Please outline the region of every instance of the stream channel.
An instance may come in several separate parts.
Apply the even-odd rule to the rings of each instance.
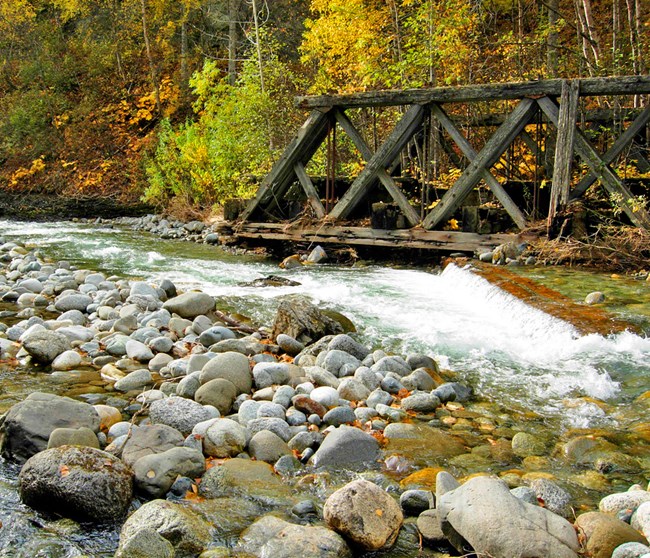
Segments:
[[[477,397],[466,408],[470,419],[474,410],[514,429],[540,434],[551,449],[542,469],[564,482],[579,506],[592,509],[603,495],[625,489],[634,482],[646,482],[650,466],[650,398],[645,397],[650,377],[650,283],[635,279],[558,268],[526,267],[517,271],[580,302],[592,290],[606,293],[605,310],[633,325],[635,330],[609,335],[581,335],[572,325],[525,304],[469,270],[452,265],[437,273],[424,267],[397,268],[386,265],[316,265],[293,270],[280,270],[276,261],[256,256],[234,256],[216,247],[162,239],[126,228],[97,226],[87,223],[31,223],[0,220],[0,237],[40,247],[43,256],[126,278],[141,278],[154,283],[168,277],[181,289],[199,288],[217,298],[217,309],[249,317],[255,325],[271,325],[280,296],[296,293],[308,295],[316,305],[341,312],[355,323],[360,342],[397,354],[420,351],[435,357],[442,369],[452,370],[456,379],[472,386]],[[73,526],[41,517],[21,504],[16,492],[16,468],[0,463],[0,556],[111,556],[117,541],[117,530]],[[596,481],[576,465],[556,457],[558,445],[579,434],[603,436],[623,454],[634,456],[639,464],[637,470],[605,471]],[[0,413],[36,389],[87,398],[87,384],[28,370],[18,375],[0,363]],[[248,287],[239,285],[273,273],[301,283],[293,287]],[[457,462],[458,476],[485,470],[485,460]],[[490,466],[495,473],[521,467],[521,461]],[[431,466],[424,450],[410,457],[421,467]],[[390,556],[413,556],[411,549]]]

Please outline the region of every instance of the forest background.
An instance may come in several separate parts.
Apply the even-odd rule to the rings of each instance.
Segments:
[[[258,179],[266,173],[303,121],[306,114],[294,107],[294,96],[306,93],[340,93],[390,88],[427,87],[566,77],[646,74],[650,27],[647,0],[71,0],[0,0],[0,190],[73,196],[105,196],[126,204],[141,199],[181,213],[193,207],[211,208],[229,198],[254,195]],[[361,112],[354,117],[373,134],[375,143],[392,130],[398,108],[377,113]],[[342,145],[338,173],[354,176],[363,164],[360,155]],[[324,158],[316,156],[311,171],[317,174]],[[437,179],[444,178],[444,169],[437,169]]]

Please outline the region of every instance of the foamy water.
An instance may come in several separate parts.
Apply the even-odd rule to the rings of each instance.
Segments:
[[[324,265],[284,271],[268,260],[229,257],[218,249],[181,242],[162,241],[141,233],[90,228],[74,224],[24,224],[0,221],[0,233],[40,245],[47,253],[112,273],[143,277],[155,282],[166,276],[182,288],[198,287],[215,296],[225,305],[238,309],[260,324],[271,324],[280,296],[297,293],[308,295],[316,304],[342,312],[355,323],[364,342],[398,353],[421,351],[435,356],[443,366],[453,370],[472,384],[478,393],[509,406],[531,407],[542,415],[560,417],[570,426],[585,426],[603,420],[604,414],[598,406],[580,399],[587,396],[617,404],[625,404],[625,382],[650,376],[650,340],[628,332],[606,337],[592,334],[583,336],[570,324],[529,306],[471,271],[450,265],[440,274],[414,269],[394,269],[377,266],[357,268]],[[239,284],[270,274],[276,274],[300,282],[298,287],[244,287]]]

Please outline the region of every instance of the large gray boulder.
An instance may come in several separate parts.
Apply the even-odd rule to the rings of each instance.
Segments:
[[[163,308],[183,318],[190,319],[194,319],[199,315],[206,314],[215,308],[215,301],[213,297],[205,293],[192,291],[175,297],[168,300],[163,304]]]
[[[3,457],[23,463],[35,454],[46,449],[51,433],[57,428],[75,428],[86,427],[97,433],[100,427],[100,417],[92,405],[76,401],[72,399],[44,393],[36,392],[29,395],[25,400],[14,405],[6,414],[0,430],[0,445]]]
[[[125,444],[122,451],[122,460],[132,467],[138,459],[150,454],[162,453],[174,447],[178,447],[182,446],[185,439],[183,435],[177,430],[169,426],[162,424],[155,424],[141,426],[132,431],[131,435]]]
[[[150,419],[153,424],[164,424],[177,430],[185,436],[189,435],[196,424],[217,417],[218,413],[216,411],[197,402],[183,397],[172,396],[152,402],[149,411],[149,415]]]
[[[154,531],[173,545],[175,558],[194,558],[205,549],[212,540],[212,534],[210,525],[190,507],[181,503],[162,500],[154,500],[143,505],[128,518],[121,529],[118,549],[114,558],[132,558],[133,555],[128,553],[128,548],[132,545],[135,538],[141,537],[141,533],[146,530]]]
[[[187,447],[175,447],[161,453],[147,455],[137,460],[133,467],[136,490],[150,497],[155,498],[163,497],[167,493],[178,476],[193,478],[201,477],[205,471],[205,460],[201,451]]]
[[[85,294],[75,293],[62,296],[55,301],[55,309],[61,312],[66,312],[72,310],[77,310],[83,312],[85,312],[87,308],[92,302],[92,298]]]
[[[335,492],[328,498],[323,509],[323,515],[325,520],[330,527],[351,541],[357,547],[370,551],[391,547],[398,536],[403,520],[403,516],[400,506],[391,496],[378,486],[364,479],[360,479],[351,482]]]
[[[112,455],[94,448],[75,446],[61,446],[40,452],[29,459],[22,468],[19,477],[21,499],[25,504],[40,510],[53,512],[78,520],[109,521],[119,519],[125,514],[132,498],[133,492],[131,470],[121,461]]]
[[[41,330],[30,334],[23,339],[23,347],[30,355],[34,361],[40,364],[49,364],[56,359],[56,357],[71,348],[70,342],[64,334],[55,331]]]
[[[319,448],[312,457],[311,462],[315,467],[327,467],[335,469],[361,469],[368,465],[375,464],[379,457],[379,445],[376,439],[370,435],[354,427],[346,426],[340,426],[328,434]]]
[[[248,528],[242,535],[236,550],[261,558],[265,557],[282,558],[307,557],[312,558],[352,558],[352,553],[343,538],[336,533],[324,527],[316,526],[305,526],[293,524],[271,515],[267,515],[259,519]]]
[[[475,477],[462,485],[441,495],[437,504],[442,531],[459,552],[465,552],[467,544],[477,553],[499,558],[525,558],[535,556],[545,556],[557,558],[576,558],[580,547],[575,530],[567,520],[541,507],[529,504],[512,495],[507,485],[501,480],[489,477]]]

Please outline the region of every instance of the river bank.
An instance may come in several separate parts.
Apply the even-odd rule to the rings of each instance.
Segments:
[[[297,453],[301,459],[305,450],[312,449],[316,454],[328,439],[333,440],[332,433],[342,431],[347,434],[345,424],[352,423],[351,429],[386,444],[382,447],[364,437],[364,442],[355,441],[353,454],[364,455],[363,444],[368,444],[372,458],[359,460],[362,476],[381,486],[385,492],[401,495],[407,502],[412,496],[419,504],[414,507],[418,512],[431,505],[433,492],[439,491],[436,481],[442,468],[460,478],[468,478],[477,473],[498,475],[512,487],[528,487],[523,491],[531,497],[537,485],[536,497],[546,494],[545,500],[551,500],[550,492],[577,508],[593,509],[606,493],[627,488],[633,480],[643,481],[645,455],[642,428],[637,432],[641,437],[629,437],[624,442],[620,435],[606,434],[597,430],[568,431],[561,434],[540,431],[538,419],[530,410],[521,412],[518,417],[508,413],[505,408],[475,396],[463,401],[469,395],[466,390],[460,399],[454,387],[454,373],[443,371],[430,356],[406,355],[392,357],[345,337],[337,337],[308,350],[314,354],[306,354],[289,364],[290,355],[274,346],[247,339],[242,343],[240,335],[230,329],[235,339],[225,340],[229,349],[236,347],[250,353],[246,368],[251,387],[243,390],[249,396],[240,398],[238,409],[234,409],[236,398],[231,403],[232,407],[220,414],[241,427],[248,421],[261,421],[266,427],[255,433],[247,430],[245,435],[233,425],[239,433],[240,444],[236,449],[245,451],[238,459],[212,462],[219,480],[218,499],[220,505],[226,505],[233,494],[238,494],[250,507],[231,529],[205,544],[238,548],[243,552],[237,535],[265,511],[273,511],[292,521],[296,521],[295,514],[290,514],[293,507],[300,504],[299,509],[307,509],[307,517],[313,519],[320,517],[319,510],[338,489],[344,489],[355,467],[351,464],[339,471],[336,463],[348,457],[349,451],[339,454],[332,464],[322,469],[313,456],[307,458],[307,468],[295,461],[290,452],[279,458],[298,468],[289,472],[280,470],[281,476],[268,476],[259,465],[249,476],[241,458],[255,453],[251,441],[260,433],[271,432],[290,448],[295,437],[309,438],[309,445]],[[180,385],[200,384],[200,389],[211,381],[200,382],[208,362],[201,363],[203,356],[215,367],[224,354],[241,362],[240,373],[246,378],[242,358],[233,356],[238,351],[216,352],[215,336],[207,340],[214,331],[201,342],[201,336],[216,326],[220,335],[228,330],[227,326],[198,317],[174,318],[160,310],[148,307],[168,304],[163,299],[168,296],[151,284],[140,282],[131,283],[119,278],[75,269],[64,262],[59,265],[42,261],[32,252],[16,246],[4,251],[8,272],[3,272],[7,292],[16,292],[15,286],[22,281],[42,281],[43,289],[39,292],[30,291],[7,296],[6,304],[15,304],[23,296],[19,309],[24,315],[4,318],[14,337],[20,332],[17,349],[25,343],[19,341],[29,327],[40,326],[53,333],[63,333],[70,328],[77,333],[65,358],[74,359],[73,371],[62,369],[51,373],[47,363],[37,374],[76,379],[76,390],[70,394],[96,405],[106,405],[118,411],[121,419],[128,419],[134,412],[138,420],[151,421],[151,406],[147,420],[138,403],[132,408],[131,397],[141,396],[143,387],[123,393],[113,391],[118,382],[129,372],[137,372],[136,377],[161,388],[156,395],[163,402],[175,401]],[[194,492],[190,481],[183,505],[188,506],[211,525],[225,522],[223,515],[214,516],[215,498],[204,500],[200,483]],[[387,556],[412,555],[417,547],[417,514],[408,519],[398,538],[397,547],[386,551]],[[310,406],[313,401],[327,407],[310,422],[307,413],[297,408],[289,390],[297,392],[300,384],[313,384],[302,388],[305,392],[294,394],[308,396]],[[136,475],[139,497],[143,495],[142,485],[157,484],[147,476],[155,468],[148,463],[138,482]],[[61,311],[70,312],[79,319],[79,311],[84,317],[84,325],[69,324],[70,314],[61,320],[52,318]],[[102,430],[91,421],[90,427],[100,443],[106,443],[101,434],[110,435],[107,423]],[[119,332],[123,323],[114,328],[120,320],[132,321],[129,317],[135,316],[136,330]],[[505,509],[509,504],[520,506],[503,493],[493,509]],[[69,308],[63,301],[69,296],[86,298],[76,299],[84,308]],[[146,358],[138,359],[127,351],[128,342],[146,354]],[[206,436],[212,424],[203,433],[201,449],[189,447],[209,458],[216,457],[205,453]],[[189,401],[206,409],[205,402],[196,401],[196,391],[193,397],[185,397],[184,402],[174,405],[187,405]],[[254,480],[264,479],[262,484],[272,483],[271,491],[263,490]],[[324,421],[325,417],[333,411],[341,423]],[[297,540],[304,540],[308,531],[295,532],[289,529]],[[298,432],[285,441],[287,428],[300,428]],[[25,361],[21,364],[11,360],[10,364],[16,371],[29,364]],[[273,545],[272,538],[264,541],[255,538],[257,546]],[[34,315],[53,310],[54,315],[46,314],[42,324]],[[341,385],[359,390],[354,396],[342,390]],[[174,371],[171,378],[159,374],[166,367]],[[423,522],[433,514],[427,511],[421,522],[420,533],[426,529]],[[373,402],[369,393],[386,398],[383,402]],[[196,437],[189,435],[190,441],[180,442],[176,437],[176,444],[195,443]],[[409,518],[409,504],[405,504],[400,512]],[[319,393],[338,400],[319,401]],[[112,349],[114,355],[107,350],[112,340],[119,346]],[[158,370],[156,359],[169,361]],[[455,486],[443,473],[442,483],[449,488],[448,482]],[[192,358],[200,369],[189,371]],[[177,421],[177,413],[168,410],[167,416]],[[306,421],[292,425],[290,421],[304,418],[299,413],[304,415]],[[56,470],[60,472],[71,466],[66,462]],[[151,359],[140,344],[149,345]],[[406,493],[410,489],[425,491],[412,495]],[[249,487],[241,487],[242,479],[253,484]],[[491,485],[481,487],[480,492],[493,490]],[[429,542],[448,540],[447,534],[443,539],[430,538]],[[264,531],[263,526],[274,519],[265,519],[259,528]],[[288,384],[273,391],[271,385]],[[278,532],[287,530],[286,524],[275,524],[282,527]],[[298,500],[286,494],[298,492]],[[434,513],[433,525],[441,524]],[[261,446],[268,445],[269,433],[261,436],[268,439]],[[634,453],[635,457],[624,456],[625,451]],[[478,524],[476,517],[470,518],[469,523]],[[237,469],[232,475],[228,472],[231,466]],[[75,294],[65,293],[65,289],[73,289]],[[93,357],[88,349],[99,351]],[[465,533],[465,540],[472,539],[472,535]],[[511,539],[519,540],[515,534],[515,526]],[[427,382],[426,386],[409,382]],[[441,500],[445,489],[441,488],[439,495]],[[146,499],[152,494],[144,489]],[[442,556],[431,549],[432,556]],[[346,547],[336,546],[337,553]],[[157,507],[154,515],[163,513]],[[159,544],[167,548],[165,544],[154,537]],[[93,338],[78,337],[83,333]],[[385,541],[394,536],[392,530]],[[464,500],[461,491],[456,497]],[[272,438],[273,442],[283,447],[276,439]],[[391,515],[391,523],[395,523],[395,516]],[[383,509],[387,502],[375,509]],[[285,417],[280,417],[281,406]],[[503,521],[495,517],[490,521]],[[172,515],[179,510],[172,508]],[[143,516],[136,516],[139,523]],[[164,278],[158,284],[162,287]]]

